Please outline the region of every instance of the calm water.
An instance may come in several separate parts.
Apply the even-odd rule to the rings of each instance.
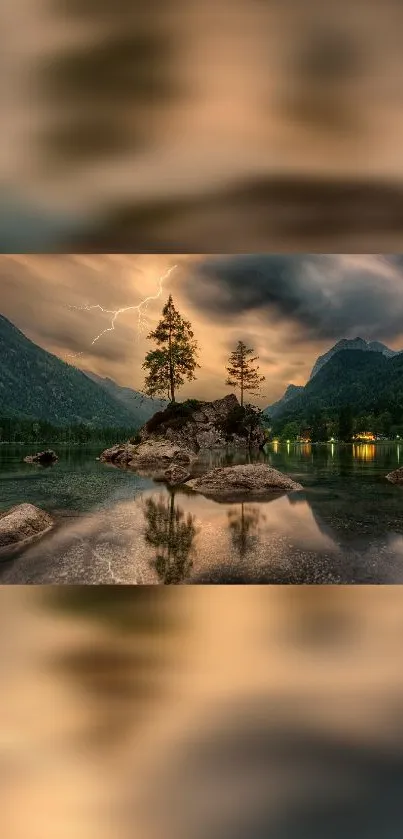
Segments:
[[[0,566],[0,583],[205,583],[209,582],[308,583],[403,583],[403,496],[401,488],[388,484],[385,475],[403,462],[403,447],[393,444],[346,447],[297,445],[274,447],[253,457],[241,453],[209,452],[198,466],[200,473],[210,467],[260,459],[291,475],[304,487],[304,491],[262,502],[227,504],[213,502],[183,488],[170,491],[163,485],[97,462],[98,449],[60,450],[60,463],[46,469],[21,463],[26,450],[0,446],[0,510],[28,500],[55,515],[56,529],[9,560],[5,556]]]

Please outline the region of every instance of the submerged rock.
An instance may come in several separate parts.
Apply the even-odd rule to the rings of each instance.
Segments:
[[[182,484],[188,481],[191,476],[190,472],[184,467],[176,464],[172,464],[164,473],[164,480],[172,486]]]
[[[291,478],[264,464],[259,463],[255,464],[241,465],[214,469],[200,477],[187,482],[187,486],[197,492],[207,496],[227,499],[233,497],[238,498],[242,496],[246,498],[260,496],[265,496],[275,493],[298,491],[304,489],[301,485],[295,482]]]
[[[28,503],[25,503],[14,507],[5,513],[0,514],[0,550],[18,544],[35,536],[46,532],[52,527],[53,523],[52,517],[42,510]]]
[[[386,476],[386,478],[390,483],[397,484],[403,484],[403,467],[402,467],[398,469],[394,471],[393,471]]]
[[[42,465],[47,465],[58,461],[58,457],[53,450],[45,450],[34,455],[27,456],[24,458],[24,462],[29,463],[38,463]]]
[[[110,448],[105,450],[100,456],[99,459],[101,462],[112,463],[116,465],[127,465],[132,459],[136,446],[129,443],[125,443],[123,444],[117,444]]]

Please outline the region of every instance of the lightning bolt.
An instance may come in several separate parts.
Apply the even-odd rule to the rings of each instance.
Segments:
[[[162,294],[164,281],[167,280],[172,273],[179,265],[174,265],[167,270],[158,280],[158,288],[156,294],[148,296],[138,304],[119,308],[114,310],[108,310],[99,304],[80,306],[69,306],[70,309],[82,311],[91,311],[98,310],[105,314],[111,315],[110,326],[106,328],[96,335],[91,342],[91,346],[94,345],[107,333],[115,331],[115,326],[119,316],[129,311],[137,311],[138,315],[138,336],[139,338],[145,323],[144,313],[149,303],[160,298]],[[85,353],[82,352],[72,355],[67,356],[77,358]]]

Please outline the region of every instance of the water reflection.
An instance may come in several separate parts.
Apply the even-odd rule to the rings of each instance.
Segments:
[[[278,440],[266,445],[265,452],[266,462],[272,462],[273,455],[275,460],[294,461],[314,460],[319,463],[328,464],[333,461],[340,464],[343,470],[353,466],[354,461],[363,463],[370,462],[388,465],[389,463],[399,465],[401,460],[401,446],[392,442],[340,444],[330,443],[316,444],[297,442],[289,442],[281,444]]]
[[[243,503],[227,511],[228,525],[230,530],[232,542],[241,559],[245,557],[246,553],[256,547],[259,539],[260,525],[267,519],[259,507]]]
[[[339,472],[340,476],[346,478],[350,475],[354,468],[353,450],[351,446],[341,446],[339,450]]]
[[[376,456],[376,446],[373,444],[363,444],[359,445],[353,445],[353,457],[360,461],[374,461]]]
[[[215,502],[181,488],[170,490],[149,480],[148,487],[140,487],[136,475],[109,469],[95,462],[91,453],[88,470],[64,471],[63,492],[67,495],[78,475],[82,476],[82,490],[96,492],[95,478],[100,481],[108,501],[88,512],[84,508],[80,516],[67,515],[57,520],[57,527],[39,543],[26,547],[0,566],[1,583],[28,584],[133,584],[142,585],[221,582],[288,582],[400,583],[403,578],[403,523],[401,513],[401,489],[388,483],[384,476],[398,465],[397,443],[358,446],[290,444],[290,451],[285,443],[258,453],[215,451],[206,453],[196,467],[203,473],[213,466],[244,463],[249,459],[263,461],[298,481],[304,488],[304,492],[260,502],[228,504]],[[31,500],[31,471],[28,482],[12,479],[16,501]],[[41,491],[56,492],[51,476],[62,473],[63,461],[58,469],[48,474]],[[79,511],[81,504],[68,502]],[[5,480],[3,486],[6,492],[10,482]]]
[[[146,499],[144,503],[144,513],[147,524],[144,536],[146,543],[156,549],[153,564],[161,584],[176,584],[182,582],[190,573],[193,563],[193,544],[197,531],[195,524],[195,516],[186,512],[175,503],[175,490],[170,490],[168,497],[162,494],[156,499],[152,497]]]

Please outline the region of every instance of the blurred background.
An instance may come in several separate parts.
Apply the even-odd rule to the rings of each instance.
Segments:
[[[14,0],[3,5],[0,15],[2,129],[0,133],[0,237],[2,252],[50,251],[231,252],[270,250],[391,252],[401,250],[403,211],[403,137],[401,36],[403,7],[399,0],[344,0],[332,5],[316,0],[205,0],[114,0]]]
[[[154,588],[118,587],[0,588],[1,752],[0,756],[2,832],[9,839],[58,839],[107,837],[161,839],[258,839],[269,836],[273,839],[393,839],[401,835],[403,755],[401,636],[403,627],[401,595],[399,587],[244,587]]]

